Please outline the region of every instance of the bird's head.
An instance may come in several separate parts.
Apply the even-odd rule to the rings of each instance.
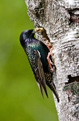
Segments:
[[[34,28],[36,29],[31,29],[25,30],[21,33],[20,38],[20,42],[23,47],[25,46],[25,42],[27,44],[30,40],[31,39],[35,38],[34,37],[34,34],[39,31],[43,31],[43,28]]]

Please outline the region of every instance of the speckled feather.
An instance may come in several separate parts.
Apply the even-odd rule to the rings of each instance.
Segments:
[[[42,42],[34,38],[34,34],[32,29],[28,30],[23,31],[20,37],[20,41],[23,48],[24,48],[25,52],[26,53],[31,66],[37,82],[39,86],[42,96],[43,96],[43,88],[47,97],[48,97],[48,95],[46,85],[53,91],[56,97],[58,102],[59,102],[58,94],[57,94],[55,86],[52,80],[52,74],[50,70],[49,63],[48,65],[47,57],[49,50],[46,45]]]

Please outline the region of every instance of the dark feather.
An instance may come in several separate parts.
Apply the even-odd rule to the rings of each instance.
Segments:
[[[44,72],[42,64],[40,59],[41,55],[40,57],[40,52],[37,50],[35,50],[35,63],[37,66],[37,70],[39,77],[39,79],[36,75],[38,74],[35,74],[36,79],[40,86],[40,89],[43,96],[42,88],[43,88],[45,92],[47,97],[48,97],[46,86],[46,84]]]
[[[26,48],[26,52],[28,56],[29,61],[33,71],[35,77],[40,89],[40,90],[43,97],[43,90],[42,90],[43,88],[45,92],[47,97],[48,97],[46,86],[46,84],[44,72],[40,58],[41,56],[40,57],[40,52],[39,51],[34,49],[32,51],[32,49],[29,45],[29,53]],[[31,56],[30,54],[31,52]]]

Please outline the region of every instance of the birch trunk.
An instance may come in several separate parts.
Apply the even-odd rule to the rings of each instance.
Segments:
[[[79,0],[25,0],[28,9],[28,13],[31,19],[34,23],[35,27],[42,27],[44,28],[46,33],[42,35],[40,34],[42,33],[37,34],[37,38],[40,40],[42,40],[45,42],[50,42],[52,46],[52,57],[54,61],[55,67],[56,65],[56,70],[54,70],[53,79],[54,82],[56,86],[57,91],[59,95],[60,100],[59,104],[57,101],[54,96],[57,112],[58,112],[59,121],[79,121]],[[54,56],[53,54],[54,52]]]

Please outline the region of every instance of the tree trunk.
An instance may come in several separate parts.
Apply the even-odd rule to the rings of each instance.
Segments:
[[[36,35],[39,40],[43,40],[46,44],[50,42],[52,46],[52,58],[53,58],[56,69],[54,69],[53,80],[56,86],[56,90],[57,90],[59,96],[60,102],[58,103],[55,97],[54,97],[57,110],[59,119],[59,121],[79,121],[79,0],[25,0],[28,9],[28,13],[32,21],[34,21],[35,28],[36,27],[43,27],[45,30],[45,34],[42,34],[40,33]]]

